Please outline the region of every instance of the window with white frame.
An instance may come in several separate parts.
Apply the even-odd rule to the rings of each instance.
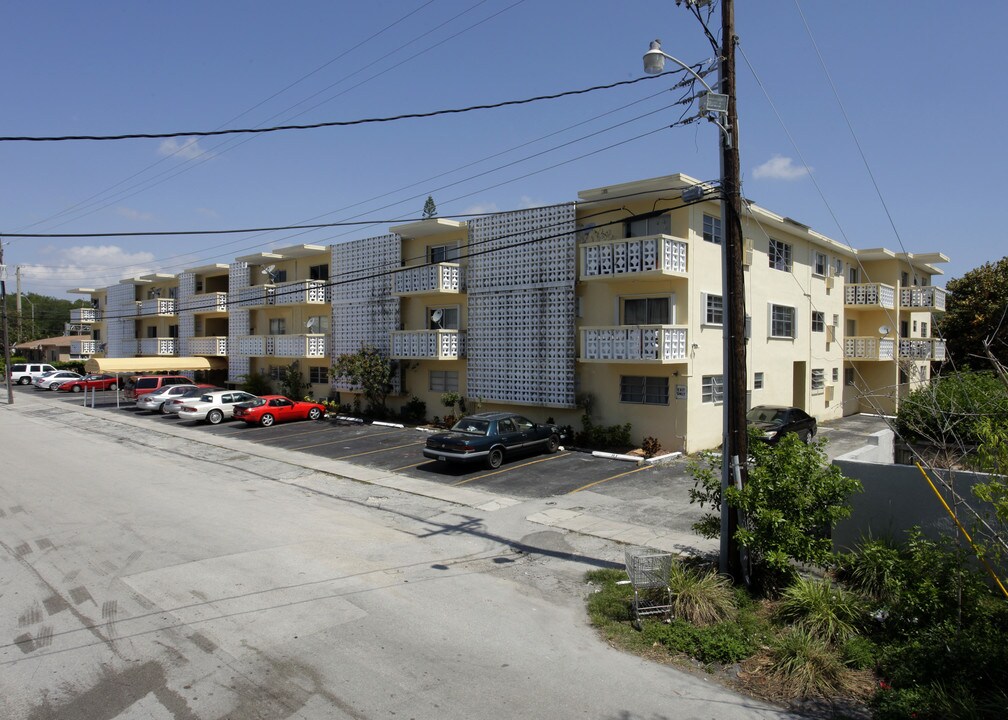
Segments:
[[[811,390],[814,392],[819,392],[823,391],[825,382],[825,372],[823,368],[815,368],[811,370]]]
[[[842,259],[843,258],[835,257],[833,261],[834,263],[834,270],[833,274],[838,277],[843,277],[844,263]]]
[[[771,238],[769,242],[769,267],[773,269],[790,272],[792,268],[792,247],[790,244],[780,241]]]
[[[659,405],[669,405],[669,377],[645,376],[620,376],[620,402]]]
[[[722,402],[723,375],[707,375],[702,377],[702,403],[718,403]]]
[[[921,337],[925,338],[928,337],[928,324],[925,322],[920,322],[920,331]]]
[[[662,234],[671,234],[671,220],[670,216],[667,212],[663,212],[632,218],[625,222],[626,237],[630,238],[637,237],[644,237]]]
[[[671,301],[669,297],[627,298],[623,298],[623,325],[658,325],[671,323]]]
[[[434,392],[457,392],[459,388],[458,383],[458,371],[448,370],[431,370],[429,373],[429,389]]]
[[[721,219],[707,214],[703,214],[703,240],[709,242],[720,245],[722,242],[722,230]]]
[[[764,372],[755,372],[754,375],[753,385],[753,389],[756,390],[763,389],[765,381]]]
[[[446,329],[459,330],[459,306],[448,306],[444,307],[427,307],[428,329]]]
[[[826,276],[828,269],[828,259],[825,253],[814,251],[814,258],[813,271],[816,276]]]
[[[814,332],[825,332],[825,316],[823,312],[817,311],[812,312],[811,330]]]
[[[430,263],[457,262],[460,254],[458,243],[448,244],[432,246],[428,246],[428,259]]]
[[[286,335],[286,320],[283,318],[273,318],[269,320],[269,335]]]
[[[704,307],[704,324],[713,325],[723,325],[723,303],[722,296],[713,294],[703,293]]]
[[[309,382],[312,384],[327,384],[329,380],[328,375],[328,368],[325,366],[311,366],[309,369]]]
[[[836,383],[839,379],[839,368],[835,367],[832,370],[832,382]]]
[[[795,331],[795,316],[796,312],[794,307],[770,304],[770,336],[776,338],[793,338],[796,336]]]
[[[310,334],[323,334],[329,332],[331,324],[331,317],[327,315],[310,316],[306,324],[306,331]]]

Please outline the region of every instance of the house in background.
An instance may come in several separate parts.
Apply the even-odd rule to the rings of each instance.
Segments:
[[[91,340],[89,335],[69,335],[28,341],[12,346],[15,354],[23,356],[30,362],[45,362],[50,363],[80,360],[86,360],[91,356],[75,350],[80,343]]]

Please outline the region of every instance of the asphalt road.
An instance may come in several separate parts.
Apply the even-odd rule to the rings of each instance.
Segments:
[[[0,717],[16,719],[217,718],[770,718],[790,715],[722,689],[706,679],[614,651],[598,639],[585,620],[583,573],[589,568],[619,564],[623,546],[594,537],[546,530],[525,518],[555,500],[532,497],[486,511],[342,479],[289,462],[219,446],[156,431],[156,422],[124,425],[19,394],[19,404],[0,406],[0,435],[5,463],[0,488]],[[318,438],[290,435],[306,452]],[[312,430],[308,424],[283,427],[285,434]],[[251,435],[256,430],[225,426],[220,431]]]

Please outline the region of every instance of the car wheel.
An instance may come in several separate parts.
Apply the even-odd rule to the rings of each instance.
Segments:
[[[207,422],[212,425],[217,425],[222,421],[223,417],[223,413],[219,410],[214,409],[210,411],[206,417]]]
[[[262,416],[260,420],[260,424],[264,427],[269,427],[273,425],[275,421],[274,416],[268,413]]]
[[[489,453],[486,461],[489,468],[496,469],[500,467],[504,458],[504,454],[502,448],[493,448]]]
[[[117,391],[120,389],[118,384],[114,383],[107,388],[107,389],[113,391]]]
[[[75,393],[78,393],[82,392],[82,387],[79,385],[75,385],[71,387],[71,391]]]
[[[559,449],[560,440],[557,434],[551,434],[546,442],[545,448],[547,453],[554,453]]]
[[[321,412],[318,408],[314,407],[308,411],[308,418],[311,420],[318,420],[321,416]]]
[[[809,444],[811,440],[811,433],[807,430],[802,432],[800,438],[801,442],[805,444]]]
[[[23,385],[29,384],[30,383],[30,379],[25,377],[23,377],[18,380],[18,384]]]
[[[163,413],[164,403],[160,403],[152,412],[157,413]]]

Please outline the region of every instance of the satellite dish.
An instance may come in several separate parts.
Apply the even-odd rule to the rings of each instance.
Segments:
[[[316,320],[314,317],[312,317],[308,319],[308,320],[305,324],[306,329],[310,329],[314,327]]]
[[[440,324],[443,317],[443,309],[436,309],[431,316],[431,321],[436,324],[440,327]]]
[[[275,264],[270,264],[262,269],[261,272],[264,275],[270,275],[275,269]]]
[[[881,325],[878,330],[881,335],[886,336],[892,332],[892,329],[886,325]]]

